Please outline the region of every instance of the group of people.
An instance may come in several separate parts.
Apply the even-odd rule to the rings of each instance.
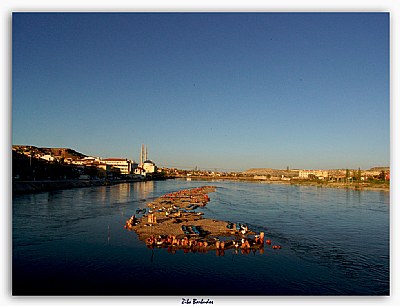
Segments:
[[[195,239],[186,236],[182,238],[178,238],[173,235],[157,235],[159,236],[152,235],[146,239],[146,244],[149,246],[160,246],[164,247],[169,246],[173,246],[185,248],[190,248],[195,247],[200,248],[205,247],[203,248],[211,247],[217,250],[223,250],[229,248],[235,247],[237,249],[242,249],[261,248],[264,243],[264,235],[262,232],[261,235],[256,235],[254,239],[248,238],[243,238],[240,240],[233,240],[221,241],[217,239],[213,238],[208,240],[195,238]],[[270,240],[266,241],[270,244]]]
[[[195,252],[205,252],[208,250],[216,250],[218,256],[223,255],[226,249],[235,249],[236,254],[240,249],[243,254],[248,254],[252,249],[255,253],[257,250],[264,251],[264,241],[267,245],[271,245],[271,240],[265,240],[263,231],[251,238],[246,236],[249,230],[246,224],[228,222],[227,228],[231,230],[229,234],[235,234],[238,239],[229,240],[225,240],[213,238],[204,238],[209,235],[200,235],[195,230],[199,231],[198,227],[191,227],[183,238],[179,238],[171,234],[167,235],[152,235],[145,240],[146,244],[149,248],[158,247],[167,247],[172,250],[182,249],[186,252],[192,251]],[[129,229],[133,229],[138,223],[143,222],[143,226],[151,226],[157,224],[156,213],[161,218],[160,222],[164,221],[163,214],[168,218],[181,216],[181,210],[188,203],[200,203],[205,205],[209,200],[207,193],[215,191],[215,186],[204,186],[198,188],[179,191],[165,195],[153,202],[153,206],[149,210],[147,217],[147,223],[141,219],[139,220],[133,215],[126,221],[125,228]],[[272,249],[281,249],[280,245],[273,245]],[[187,227],[182,226],[183,231]]]
[[[157,236],[151,235],[150,237],[146,239],[146,244],[149,246],[173,246],[186,248],[197,247],[208,247],[209,243],[207,241],[194,239],[189,239],[189,238],[185,236],[184,238],[180,239],[175,236],[171,235],[163,236],[159,235]]]
[[[126,222],[124,228],[127,229],[132,229],[132,227],[133,227],[139,223],[138,219],[134,216],[136,215],[132,215]]]
[[[189,239],[187,236],[180,239],[173,235],[163,236],[159,235],[157,236],[151,235],[146,241],[147,247],[152,248],[159,246],[168,248],[169,253],[175,254],[177,249],[183,249],[184,253],[192,252],[193,253],[207,253],[211,249],[215,249],[217,256],[224,256],[226,250],[234,248],[234,253],[236,254],[240,253],[247,256],[252,250],[254,253],[258,251],[262,254],[264,253],[263,240],[260,239],[260,236],[256,235],[255,239],[247,238],[243,238],[240,240],[230,240],[222,241],[215,239],[211,239],[207,241],[203,239]],[[272,249],[281,249],[280,245],[273,245]]]

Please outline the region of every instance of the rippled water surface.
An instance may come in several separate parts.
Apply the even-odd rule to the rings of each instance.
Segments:
[[[388,192],[347,190],[283,185],[219,181],[207,182],[168,180],[169,181],[135,183],[101,187],[74,189],[45,193],[17,196],[13,198],[12,248],[13,294],[20,295],[237,295],[389,295],[389,221],[390,201]],[[210,194],[211,202],[203,209],[204,217],[245,223],[254,231],[264,231],[267,237],[283,247],[278,251],[266,245],[263,253],[237,254],[232,250],[227,250],[223,256],[217,256],[216,252],[184,254],[182,250],[173,254],[164,249],[149,249],[137,238],[136,234],[123,228],[125,221],[139,208],[145,207],[148,202],[166,193],[203,185],[214,185],[218,187],[216,192]]]

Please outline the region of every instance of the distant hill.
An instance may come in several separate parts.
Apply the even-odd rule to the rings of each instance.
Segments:
[[[252,173],[256,174],[261,173],[271,173],[272,171],[276,171],[276,169],[268,168],[252,168],[245,171],[247,173]]]
[[[390,167],[374,167],[369,170],[371,171],[390,171]]]
[[[26,154],[13,150],[12,153],[12,168],[13,180],[48,180],[71,179],[77,179],[80,175],[79,171],[76,167],[64,164],[57,161],[51,162],[38,158],[34,156],[30,157],[30,155]],[[32,148],[32,151],[36,150],[35,154],[39,154],[37,148]]]
[[[13,151],[23,154],[28,155],[32,154],[32,156],[37,156],[50,155],[57,159],[61,159],[63,158],[65,159],[70,158],[73,160],[80,159],[88,156],[69,148],[51,148],[41,147],[22,145],[13,145]]]

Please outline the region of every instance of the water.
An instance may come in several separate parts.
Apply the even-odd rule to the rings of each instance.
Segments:
[[[13,197],[12,280],[13,295],[172,295],[177,296],[204,295],[389,295],[389,223],[390,201],[388,192],[343,190],[298,186],[220,181],[202,182],[178,180],[146,182],[100,187],[74,189],[45,193],[17,196]],[[208,184],[218,186],[217,191],[210,194],[211,202],[203,209],[204,217],[246,223],[252,230],[266,232],[266,237],[283,248],[275,251],[269,246],[265,247],[264,253],[252,252],[247,255],[227,250],[223,256],[216,256],[215,250],[204,253],[183,253],[182,249],[173,254],[164,249],[149,249],[137,238],[136,234],[123,228],[124,223],[137,209],[146,207],[146,203],[166,193]]]

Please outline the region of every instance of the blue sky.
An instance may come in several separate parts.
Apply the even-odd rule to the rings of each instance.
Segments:
[[[385,13],[111,13],[14,13],[12,19],[12,143],[54,147],[69,147],[85,154],[104,157],[127,157],[138,161],[141,143],[148,145],[150,159],[163,166],[229,170],[243,170],[254,167],[289,168],[366,168],[390,164],[389,39],[389,14]]]

